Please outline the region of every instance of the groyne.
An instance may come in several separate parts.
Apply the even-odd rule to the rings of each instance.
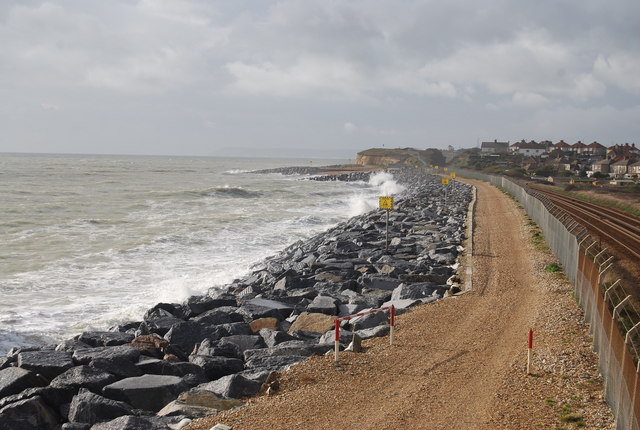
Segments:
[[[270,387],[270,375],[310,356],[333,350],[333,322],[334,318],[393,304],[399,312],[408,311],[412,306],[436,300],[456,291],[455,270],[465,232],[466,213],[471,197],[470,186],[452,181],[446,193],[438,177],[417,169],[394,171],[394,178],[408,189],[398,200],[389,217],[389,242],[384,211],[374,211],[354,218],[308,240],[295,243],[259,264],[252,273],[221,288],[214,288],[204,295],[191,297],[183,303],[160,303],[148,310],[142,320],[126,323],[107,331],[83,333],[54,346],[14,348],[0,361],[0,428],[52,428],[75,429],[166,428],[240,404],[240,400]],[[356,335],[361,339],[387,335],[389,328],[385,317],[379,313],[343,322],[340,341],[344,348]],[[363,179],[351,175],[348,180]]]

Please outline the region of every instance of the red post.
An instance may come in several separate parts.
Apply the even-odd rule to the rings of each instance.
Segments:
[[[395,318],[395,309],[394,305],[391,305],[390,312],[390,345],[393,345],[394,336]]]
[[[531,353],[533,346],[533,331],[534,330],[530,329],[528,335],[528,344],[527,365],[527,374],[531,374],[530,367],[531,369]]]
[[[340,321],[337,317],[334,322],[335,331],[334,352],[334,359],[336,363],[338,360],[339,349],[340,335]]]

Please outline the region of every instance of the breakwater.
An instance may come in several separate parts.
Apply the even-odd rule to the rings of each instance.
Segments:
[[[166,428],[187,419],[207,415],[239,404],[237,399],[254,395],[270,383],[270,375],[314,354],[323,354],[333,349],[333,318],[393,303],[400,312],[415,305],[436,300],[454,288],[455,264],[463,238],[466,212],[470,197],[470,187],[453,181],[446,192],[437,177],[413,169],[394,172],[394,177],[407,188],[390,215],[388,246],[385,237],[386,227],[384,211],[375,211],[356,217],[306,241],[295,243],[261,263],[248,275],[202,296],[193,296],[181,303],[160,303],[146,311],[142,321],[134,321],[103,332],[87,332],[57,344],[39,348],[13,348],[0,362],[0,428],[54,428],[61,423],[64,429]],[[385,335],[389,328],[383,315],[379,313],[347,321],[341,331],[341,342],[346,345],[356,335],[363,339]]]

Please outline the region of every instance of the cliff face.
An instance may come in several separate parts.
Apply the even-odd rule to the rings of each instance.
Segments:
[[[362,154],[358,153],[356,157],[356,164],[368,166],[386,166],[390,164],[394,164],[398,163],[402,161],[400,158],[387,156],[367,155]]]
[[[356,164],[367,166],[382,166],[386,167],[390,165],[402,164],[413,167],[425,166],[430,164],[439,165],[445,165],[445,159],[440,150],[432,148],[424,150],[420,150],[411,148],[397,148],[393,149],[381,148],[374,148],[359,152],[356,156]]]

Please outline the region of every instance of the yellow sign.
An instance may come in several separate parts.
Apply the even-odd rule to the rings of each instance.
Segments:
[[[433,167],[437,170],[439,169],[439,166],[437,165]]]
[[[442,177],[442,185],[448,185],[449,183],[449,179],[445,177]]]
[[[385,196],[383,197],[379,197],[379,207],[380,209],[393,210],[394,202],[394,198],[389,196]]]
[[[448,167],[444,167],[443,169],[446,173],[448,171]]]
[[[456,178],[456,174],[455,172],[451,172],[450,175],[451,178],[454,179]]]

